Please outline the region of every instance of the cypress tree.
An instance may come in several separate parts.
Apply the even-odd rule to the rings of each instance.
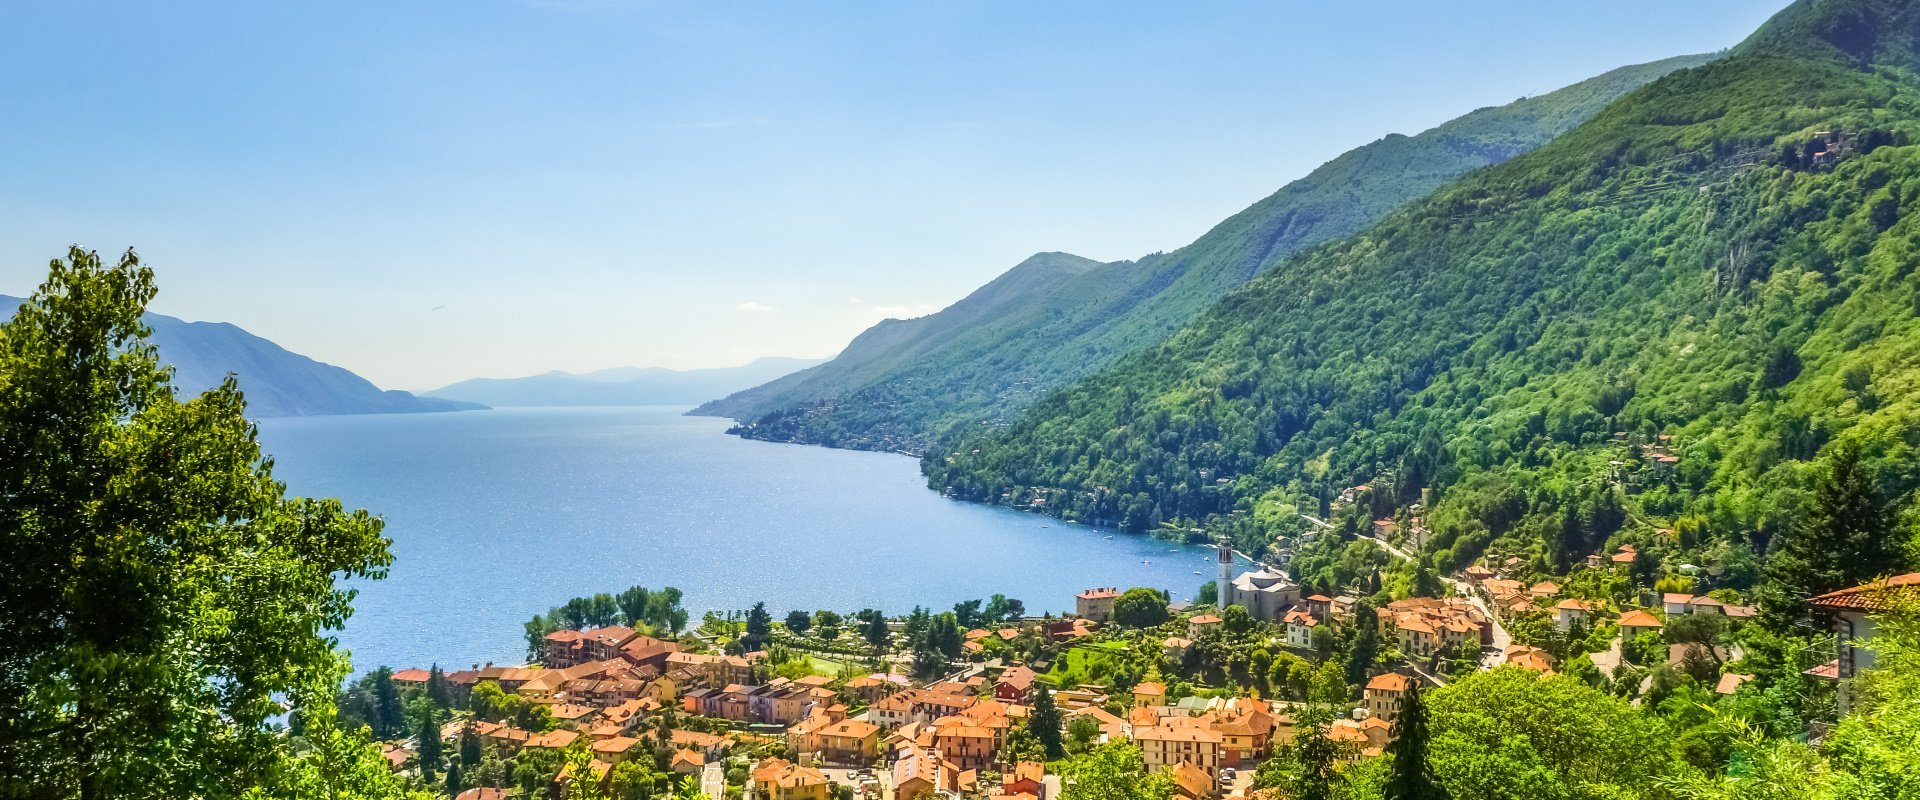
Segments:
[[[442,747],[435,714],[430,712],[423,718],[419,732],[417,753],[423,781],[432,784],[434,777],[434,770],[440,759]]]
[[[426,684],[426,695],[436,708],[443,710],[451,708],[451,690],[444,673],[436,664],[431,666],[428,680]]]
[[[1392,740],[1386,750],[1393,755],[1390,777],[1382,790],[1385,800],[1445,800],[1447,793],[1434,779],[1427,758],[1429,730],[1419,684],[1415,682],[1402,700],[1392,730]]]
[[[1065,756],[1062,740],[1062,718],[1049,689],[1045,685],[1036,686],[1037,691],[1027,721],[1028,730],[1044,747],[1047,760],[1057,760]]]

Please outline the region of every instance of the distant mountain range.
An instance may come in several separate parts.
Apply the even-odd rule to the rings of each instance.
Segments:
[[[150,312],[144,318],[163,362],[174,368],[173,385],[181,396],[195,394],[218,385],[230,373],[237,375],[251,415],[261,417],[353,414],[436,412],[485,409],[484,405],[445,399],[418,397],[405,391],[383,390],[353,372],[297,354],[230,323],[192,322]],[[0,322],[11,318],[24,298],[0,295]]]
[[[425,397],[481,403],[492,406],[690,405],[704,402],[820,364],[825,360],[768,357],[735,367],[691,370],[627,367],[578,374],[558,371],[518,378],[481,378],[466,380],[423,393]]]
[[[922,451],[933,441],[974,427],[1004,423],[1047,393],[1158,343],[1225,295],[1292,255],[1357,232],[1398,208],[1475,169],[1500,163],[1552,141],[1622,96],[1669,73],[1710,62],[1715,55],[1695,55],[1622,68],[1548,94],[1470,113],[1415,136],[1393,135],[1349,151],[1223,222],[1186,247],[1129,261],[1103,263],[1063,253],[1037,254],[944,311],[919,319],[883,321],[862,334],[831,362],[703,405],[691,413],[739,419],[735,432],[747,437],[862,449]]]

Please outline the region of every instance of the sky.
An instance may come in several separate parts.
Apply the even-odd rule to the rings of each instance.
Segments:
[[[1059,250],[1111,261],[1172,249],[1341,152],[1391,133],[1415,133],[1471,110],[1549,91],[1619,66],[1733,46],[1785,0],[1611,0],[1587,3],[1386,0],[1223,2],[969,0],[943,3],[566,0],[89,3],[19,0],[0,6],[0,293],[26,295],[74,242],[109,255],[134,246],[158,276],[155,312],[235,323],[292,350],[354,370],[386,388],[427,389],[465,378],[627,366],[724,367],[764,356],[827,357],[880,318],[921,316],[953,302],[1035,252]]]

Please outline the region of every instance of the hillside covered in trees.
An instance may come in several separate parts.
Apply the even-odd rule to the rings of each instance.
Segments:
[[[1432,490],[1430,560],[1443,570],[1463,566],[1493,543],[1532,548],[1543,567],[1561,567],[1628,529],[1677,531],[1678,544],[1717,569],[1751,567],[1758,554],[1795,551],[1781,534],[1819,535],[1821,476],[1850,475],[1878,527],[1911,508],[1920,433],[1920,253],[1920,144],[1920,12],[1911,4],[1844,0],[1794,4],[1726,58],[1661,78],[1543,148],[1453,183],[1357,235],[1286,259],[1158,346],[1048,397],[1017,422],[968,434],[923,461],[932,486],[956,496],[1144,530],[1210,522],[1250,548],[1265,548],[1299,511],[1317,512],[1360,483],[1361,512],[1388,513]],[[1877,544],[1880,563],[1849,566],[1869,574],[1898,558]]]
[[[1555,92],[1473,112],[1415,136],[1393,135],[1346,153],[1223,222],[1187,247],[1130,261],[1103,264],[1064,253],[1039,253],[946,310],[920,319],[883,321],[860,336],[832,361],[699,407],[694,414],[732,417],[745,423],[734,432],[754,438],[864,449],[923,451],[931,441],[978,422],[1002,421],[1050,391],[1160,341],[1233,289],[1301,249],[1355,233],[1395,209],[1476,168],[1505,161],[1571,129],[1623,94],[1674,70],[1704,63],[1714,56],[1687,56],[1616,70]]]

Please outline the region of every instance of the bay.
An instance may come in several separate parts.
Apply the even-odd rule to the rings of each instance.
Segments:
[[[678,585],[696,622],[705,610],[743,609],[763,599],[778,619],[790,608],[905,612],[917,604],[939,609],[998,592],[1023,600],[1030,613],[1071,610],[1075,592],[1093,586],[1151,586],[1185,599],[1213,574],[1209,551],[1015,511],[947,500],[925,488],[915,460],[904,456],[748,441],[724,435],[726,420],[681,416],[682,407],[510,409],[453,413],[274,418],[261,421],[261,442],[291,493],[333,497],[383,515],[396,559],[386,580],[357,583],[356,612],[340,636],[358,671],[378,665],[458,668],[524,660],[523,621],[574,596],[645,586]]]

